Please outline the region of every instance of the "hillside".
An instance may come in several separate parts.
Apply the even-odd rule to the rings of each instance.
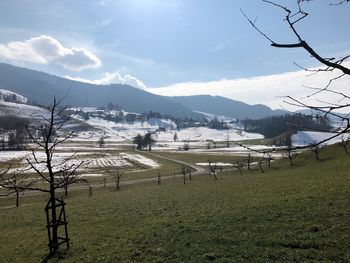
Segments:
[[[154,111],[172,115],[176,117],[189,117],[196,118],[202,116],[194,112],[189,108],[162,96],[155,95],[139,89],[126,85],[115,84],[111,85],[95,85],[66,79],[45,73],[0,63],[0,87],[20,94],[26,97],[30,100],[42,104],[46,105],[52,101],[53,96],[61,97],[65,96],[65,104],[77,106],[104,106],[111,102],[120,106],[124,109],[131,112],[143,112]]]
[[[316,161],[312,153],[301,153],[296,160],[298,165],[291,169],[285,160],[276,162],[263,175],[258,171],[246,171],[243,176],[237,176],[237,173],[219,174],[217,182],[206,176],[196,176],[184,186],[180,177],[175,180],[163,180],[160,186],[156,182],[134,185],[123,185],[120,192],[116,192],[112,184],[104,188],[94,188],[93,198],[89,198],[87,191],[71,191],[67,200],[69,204],[68,214],[70,237],[73,244],[68,252],[63,251],[51,262],[240,262],[349,262],[349,201],[350,195],[348,167],[348,156],[341,152],[339,146],[334,146],[321,153],[322,161]],[[47,241],[43,220],[44,214],[43,207],[48,199],[43,195],[24,197],[21,206],[15,209],[4,209],[14,203],[10,198],[0,199],[1,214],[0,229],[0,254],[4,262],[40,262],[46,253]],[[20,246],[22,253],[17,253]]]
[[[249,118],[250,119],[258,119],[269,116],[285,114],[286,112],[282,110],[273,110],[265,105],[259,104],[255,105],[251,105],[238,101],[219,96],[201,95],[195,96],[190,96],[168,97],[169,99],[193,110],[198,111],[241,119]]]

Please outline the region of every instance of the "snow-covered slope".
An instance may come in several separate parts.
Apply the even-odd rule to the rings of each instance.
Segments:
[[[326,132],[318,132],[304,131],[300,131],[293,135],[292,136],[292,144],[296,146],[301,146],[308,145],[320,142],[326,139],[334,136],[338,134],[334,133]],[[327,144],[333,144],[341,141],[343,137],[348,138],[350,135],[348,134],[343,134],[345,135],[340,135],[324,143]]]
[[[148,132],[152,132],[154,133],[153,137],[159,142],[174,142],[175,132],[177,135],[177,139],[179,142],[184,141],[201,141],[201,142],[209,140],[218,141],[225,141],[228,137],[230,141],[235,141],[247,139],[261,139],[264,137],[259,134],[241,132],[235,129],[223,130],[219,130],[202,127],[197,127],[182,129],[179,131],[176,130],[176,124],[169,120],[151,118],[150,120],[142,122],[138,121],[132,123],[122,122],[117,123],[100,118],[91,117],[84,122],[97,129],[94,131],[90,131],[80,132],[75,139],[86,140],[97,140],[103,136],[106,140],[115,141],[129,141],[139,134],[143,135]],[[166,131],[157,132],[159,127],[164,127]],[[80,117],[79,120],[83,121]]]
[[[149,132],[156,132],[159,127],[162,127],[166,129],[175,129],[177,125],[170,120],[152,118],[147,121],[136,121],[131,123],[125,122],[119,122],[109,121],[102,118],[96,117],[91,117],[87,120],[84,120],[77,115],[76,118],[85,123],[96,129],[96,131],[87,131],[78,133],[76,139],[91,140],[96,140],[103,136],[106,140],[117,141],[128,141],[132,139],[139,134],[143,135]]]
[[[36,116],[40,116],[49,117],[49,111],[45,109],[39,107],[23,104],[8,102],[0,101],[0,116],[10,117],[10,116],[14,117],[31,119]]]
[[[1,89],[0,87],[0,101],[9,102],[20,103],[24,104],[27,103],[28,99],[23,96],[11,91],[5,89]]]
[[[235,129],[223,130],[212,129],[204,127],[191,127],[193,128],[188,128],[177,131],[171,131],[164,133],[159,133],[157,137],[158,137],[158,141],[173,141],[174,139],[175,132],[177,133],[178,141],[205,141],[209,140],[218,141],[225,141],[227,138],[231,141],[235,141],[247,139],[263,139],[263,136],[260,134],[241,132]]]
[[[208,120],[212,120],[216,118],[217,120],[227,122],[233,122],[238,120],[236,118],[220,115],[214,114],[198,111],[193,111],[199,113],[205,116]]]

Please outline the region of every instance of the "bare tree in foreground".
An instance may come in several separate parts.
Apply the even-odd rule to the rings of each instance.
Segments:
[[[87,182],[86,180],[79,178],[77,171],[82,165],[83,161],[77,162],[73,160],[75,153],[68,156],[63,156],[63,158],[58,158],[56,151],[56,147],[64,143],[73,136],[73,132],[64,133],[63,127],[71,118],[65,115],[65,108],[60,105],[61,101],[57,101],[54,97],[53,105],[48,107],[48,115],[38,115],[34,112],[32,119],[39,119],[41,124],[40,130],[41,134],[41,138],[36,137],[33,131],[30,127],[26,126],[27,132],[34,145],[31,156],[26,159],[32,172],[36,172],[37,178],[29,180],[25,175],[26,182],[23,178],[20,182],[17,172],[13,176],[6,171],[1,174],[1,178],[5,178],[6,185],[2,184],[2,187],[9,190],[22,191],[35,191],[49,194],[49,199],[45,209],[47,218],[47,225],[49,241],[49,256],[55,255],[60,245],[65,244],[69,249],[69,241],[67,229],[67,222],[65,216],[64,201],[57,196],[57,190],[62,189],[68,190],[69,185],[82,181]],[[59,236],[59,226],[64,226],[65,236]],[[10,185],[16,182],[15,186]]]
[[[322,55],[306,41],[295,26],[305,19],[306,19],[309,14],[303,9],[303,2],[311,2],[308,0],[296,0],[297,9],[293,10],[274,1],[262,0],[262,1],[275,7],[281,10],[285,15],[284,21],[287,23],[288,29],[295,38],[295,42],[289,43],[282,43],[276,41],[265,33],[257,26],[256,21],[251,19],[241,10],[244,16],[256,31],[271,43],[271,47],[291,49],[298,48],[303,49],[313,58],[322,65],[317,69],[307,69],[295,63],[298,67],[310,72],[313,74],[321,74],[325,72],[334,72],[335,76],[331,78],[325,87],[305,87],[312,90],[312,93],[307,96],[307,98],[312,98],[318,94],[332,95],[336,96],[335,101],[327,101],[318,99],[313,103],[306,102],[302,99],[298,99],[291,96],[287,96],[285,102],[289,105],[313,110],[317,115],[330,116],[337,119],[341,122],[336,133],[323,140],[316,142],[317,145],[321,145],[330,140],[350,131],[350,91],[342,92],[333,87],[333,83],[342,78],[350,77],[350,69],[346,63],[350,59],[350,55],[344,55],[338,58],[333,57],[329,57]],[[331,3],[331,5],[339,6],[348,3],[348,0],[339,0]],[[348,114],[339,114],[340,110]],[[311,146],[306,146],[304,147],[294,147],[297,148],[307,148]],[[346,30],[347,25],[344,25]]]

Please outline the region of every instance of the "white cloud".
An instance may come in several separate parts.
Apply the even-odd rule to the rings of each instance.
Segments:
[[[99,26],[104,27],[110,25],[113,21],[113,19],[108,19],[101,21],[99,24]]]
[[[0,57],[9,60],[28,62],[39,64],[47,64],[51,62],[59,64],[65,68],[70,70],[77,71],[83,70],[89,68],[96,68],[101,66],[101,61],[95,54],[83,48],[74,47],[70,48],[65,47],[56,39],[50,36],[43,35],[31,38],[22,42],[10,42],[6,44],[0,44]]]
[[[234,38],[220,43],[216,45],[211,48],[212,51],[219,51],[219,50],[227,48],[232,45],[236,42],[244,38],[246,36],[244,35],[240,36]]]
[[[103,77],[99,79],[91,80],[77,77],[65,76],[65,77],[69,79],[78,81],[88,83],[99,85],[120,84],[124,84],[132,86],[141,89],[146,89],[146,85],[140,80],[133,76],[129,75],[128,74],[123,76],[118,73],[107,73],[109,72],[105,73]]]
[[[302,98],[304,102],[321,104],[318,100],[326,101],[330,103],[336,103],[341,98],[337,95],[329,92],[323,92],[310,98],[304,98],[308,95],[312,94],[314,91],[305,87],[324,88],[328,83],[330,79],[341,74],[338,72],[320,72],[311,76],[309,72],[301,71],[294,71],[280,74],[256,77],[227,80],[227,79],[209,82],[191,82],[179,83],[165,87],[159,88],[148,88],[147,91],[160,95],[169,96],[211,95],[216,95],[221,96],[251,104],[264,104],[274,109],[285,107],[294,110],[296,109],[289,107],[283,102],[284,96],[288,95],[298,99]],[[334,82],[331,86],[332,89],[350,95],[349,87],[350,85],[350,77],[346,76]]]

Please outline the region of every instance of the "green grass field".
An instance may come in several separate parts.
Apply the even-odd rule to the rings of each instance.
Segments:
[[[160,186],[153,183],[125,186],[118,193],[111,188],[95,189],[93,197],[89,199],[87,191],[79,191],[71,192],[67,200],[67,209],[71,242],[71,248],[66,253],[64,249],[51,261],[70,262],[350,262],[350,170],[350,156],[344,154],[340,146],[332,146],[321,153],[322,161],[316,161],[312,154],[305,153],[297,157],[295,167],[289,168],[287,161],[277,161],[263,174],[257,171],[245,172],[244,177],[237,174],[219,175],[217,182],[208,176],[197,176],[183,185],[182,180],[164,180]],[[3,208],[13,204],[14,199],[0,199],[0,262],[38,262],[47,254],[47,246],[44,209],[47,196],[23,197],[20,208]]]
[[[181,152],[156,152],[156,154],[162,156],[194,164],[199,163],[208,163],[208,159],[212,162],[221,162],[235,164],[239,161],[246,163],[247,161],[247,156],[235,156],[234,154],[226,153],[225,152],[221,154],[213,153],[203,153]],[[252,158],[251,160],[252,162],[256,160],[256,158]]]

